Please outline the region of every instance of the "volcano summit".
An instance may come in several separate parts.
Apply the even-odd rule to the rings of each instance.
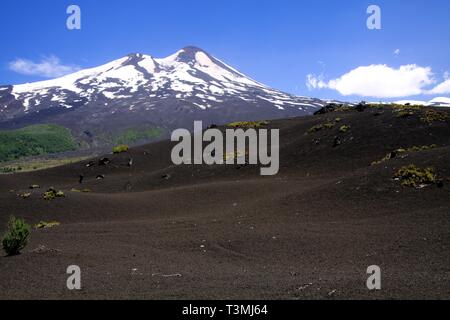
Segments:
[[[207,124],[216,123],[220,124],[232,121],[284,118],[310,114],[325,104],[322,100],[295,96],[273,89],[254,80],[200,49],[195,47],[187,47],[172,55],[161,59],[138,53],[129,55],[96,68],[86,69],[56,79],[26,84],[0,87],[0,129],[13,129],[37,123],[48,123],[61,125],[70,129],[80,139],[92,146],[100,145],[113,141],[115,137],[131,130],[135,132],[157,128],[164,132],[182,127],[191,127],[194,120],[200,120]]]

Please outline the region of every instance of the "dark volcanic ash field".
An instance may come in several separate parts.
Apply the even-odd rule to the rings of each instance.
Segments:
[[[450,119],[428,123],[422,120],[425,108],[408,117],[398,117],[391,106],[358,112],[354,110],[301,118],[271,121],[267,128],[280,128],[280,173],[272,177],[261,177],[257,166],[173,166],[170,157],[172,142],[162,142],[132,149],[127,153],[109,156],[111,164],[104,166],[85,167],[88,161],[43,171],[0,176],[0,225],[5,227],[10,214],[22,218],[33,225],[41,221],[58,221],[62,225],[48,229],[33,230],[30,242],[20,256],[0,257],[0,299],[98,299],[377,299],[381,298],[450,299],[450,263],[449,259],[450,223]],[[392,177],[402,167],[411,164],[421,167],[433,167],[443,186],[432,185],[422,188],[404,187]],[[68,265],[79,265],[82,271],[82,291],[69,291],[66,287]],[[376,264],[382,269],[382,291],[368,291],[366,268]],[[434,144],[436,148],[406,153],[376,165],[371,165],[394,150]],[[47,202],[41,195],[50,187],[65,191],[66,197]],[[307,133],[315,125],[335,121],[338,117],[342,119],[333,128]],[[18,197],[33,184],[40,185],[27,200]],[[89,193],[73,192],[73,188],[93,190]],[[351,127],[346,133],[338,130],[343,124]],[[81,187],[77,180],[81,173],[85,178]],[[126,165],[130,157],[134,159],[132,168]],[[104,175],[106,179],[96,180],[97,175]]]

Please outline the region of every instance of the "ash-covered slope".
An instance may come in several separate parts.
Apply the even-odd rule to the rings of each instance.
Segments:
[[[204,120],[206,124],[242,120],[272,119],[310,114],[324,104],[321,100],[293,96],[270,88],[246,76],[200,49],[193,47],[187,47],[168,57],[159,59],[143,54],[132,54],[99,67],[83,70],[57,79],[28,84],[0,87],[0,129],[15,128],[30,124],[46,122],[67,126],[76,134],[92,143],[101,143],[129,129],[142,129],[155,128],[172,129],[180,127],[191,127],[194,120]]]
[[[58,221],[61,225],[51,228],[34,230],[28,246],[16,257],[0,258],[0,299],[256,299],[448,299],[450,295],[448,247],[450,240],[450,109],[413,108],[408,117],[397,115],[406,108],[389,105],[356,109],[342,108],[317,116],[271,121],[265,129],[280,129],[280,173],[275,176],[260,177],[259,166],[207,165],[173,165],[170,154],[174,143],[164,141],[134,148],[125,153],[107,156],[112,163],[100,166],[101,157],[48,170],[0,176],[0,225],[5,227],[11,214],[33,225],[42,221]],[[440,183],[415,187],[404,186],[393,178],[402,167],[412,164],[422,169],[432,167]],[[66,284],[66,278],[61,276],[68,265],[79,264],[87,278],[80,293],[60,289]],[[368,291],[366,269],[375,264],[386,270],[383,290]],[[42,195],[51,187],[63,191],[66,197],[47,202]],[[26,200],[20,197],[22,193],[32,193]],[[29,190],[29,185],[40,185],[40,189]],[[430,111],[439,112],[440,117],[433,117]],[[83,184],[79,183],[79,174],[84,176]],[[133,166],[128,165],[130,157],[134,159]]]

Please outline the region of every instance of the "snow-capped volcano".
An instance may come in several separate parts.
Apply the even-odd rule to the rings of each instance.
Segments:
[[[152,124],[160,127],[171,128],[183,126],[190,128],[193,120],[203,120],[208,122],[223,123],[228,121],[288,117],[309,114],[325,104],[320,100],[303,97],[298,97],[272,89],[248,77],[202,50],[194,47],[187,47],[172,55],[161,59],[142,54],[132,54],[98,67],[84,70],[52,80],[19,85],[0,87],[0,127],[15,127],[30,123],[52,122],[65,125],[76,131],[93,133],[99,129],[117,132],[121,129]]]

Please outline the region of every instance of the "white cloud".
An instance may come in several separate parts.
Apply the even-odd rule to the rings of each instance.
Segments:
[[[307,80],[306,85],[309,90],[318,89],[323,89],[328,87],[327,83],[325,83],[323,79],[323,75],[317,76],[312,74],[308,74],[310,75],[307,75]]]
[[[446,78],[446,80],[435,87],[427,92],[425,93],[433,95],[434,94],[450,94],[450,79]]]
[[[432,71],[430,67],[421,67],[413,64],[402,66],[397,69],[384,65],[374,65],[358,67],[343,75],[339,78],[325,82],[322,76],[308,75],[306,84],[309,89],[325,89],[323,88],[333,89],[345,96],[355,95],[359,96],[379,98],[396,98],[417,95],[424,93],[426,87],[434,83]]]
[[[49,78],[54,78],[62,76],[80,70],[80,68],[76,66],[63,65],[58,57],[52,55],[48,57],[44,57],[40,62],[35,62],[25,59],[17,59],[9,63],[9,69],[15,72],[26,75],[32,75],[44,77]]]

